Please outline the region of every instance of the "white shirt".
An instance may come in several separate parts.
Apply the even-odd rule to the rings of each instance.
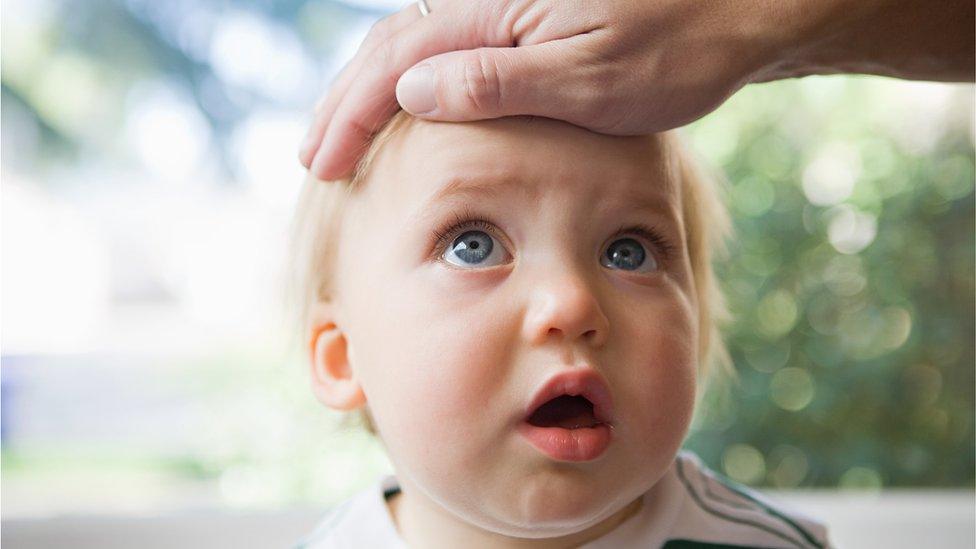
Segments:
[[[639,547],[673,549],[750,547],[755,548],[830,548],[825,526],[794,511],[789,511],[754,491],[717,475],[702,464],[699,458],[690,452],[682,451],[661,480],[643,496],[642,509],[608,533],[580,547],[584,549],[599,549]],[[406,544],[399,536],[385,502],[386,497],[400,490],[394,476],[384,476],[377,484],[348,500],[329,513],[298,547],[304,549],[407,548]]]

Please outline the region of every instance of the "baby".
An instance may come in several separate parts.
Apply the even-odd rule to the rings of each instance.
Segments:
[[[708,365],[729,364],[716,326],[726,311],[712,273],[711,258],[724,242],[730,224],[712,183],[700,172],[674,133],[615,138],[549,119],[517,117],[469,123],[428,123],[400,112],[381,130],[351,180],[327,183],[308,179],[300,199],[296,240],[314,393],[323,404],[338,410],[363,411],[388,452],[396,473],[335,509],[303,543],[304,547],[826,547],[824,527],[775,507],[756,493],[718,477],[681,448]]]

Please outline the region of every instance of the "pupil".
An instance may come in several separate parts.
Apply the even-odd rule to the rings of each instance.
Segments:
[[[644,263],[645,257],[645,253],[643,248],[637,241],[628,238],[616,241],[606,252],[610,265],[606,265],[626,270],[633,270],[639,267]]]
[[[461,262],[468,264],[477,264],[482,262],[490,256],[493,250],[493,246],[491,237],[481,231],[468,231],[457,238],[454,243],[454,252]]]

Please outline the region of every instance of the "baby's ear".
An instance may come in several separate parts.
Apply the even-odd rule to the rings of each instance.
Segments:
[[[311,306],[309,313],[309,345],[312,389],[317,399],[325,405],[335,409],[347,411],[362,407],[366,401],[365,395],[358,381],[353,377],[350,362],[350,352],[345,335],[336,323],[334,306],[327,302],[317,302]]]

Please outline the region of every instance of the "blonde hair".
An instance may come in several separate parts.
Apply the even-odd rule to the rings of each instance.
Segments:
[[[724,179],[717,174],[705,172],[701,161],[686,147],[674,131],[662,135],[668,142],[674,164],[672,173],[680,180],[683,219],[686,232],[687,246],[698,305],[699,333],[699,378],[704,381],[716,378],[713,373],[732,374],[732,362],[722,337],[721,328],[729,319],[726,303],[715,276],[712,264],[714,257],[726,254],[726,241],[731,232],[731,223],[722,199],[725,190]],[[350,197],[363,182],[378,151],[414,118],[401,110],[379,131],[350,177],[326,184],[308,174],[300,194],[293,226],[291,244],[293,297],[297,302],[294,308],[302,334],[308,328],[308,312],[312,303],[330,300],[335,290],[333,284],[337,260],[337,242],[343,209]],[[365,424],[372,431],[368,411]]]

